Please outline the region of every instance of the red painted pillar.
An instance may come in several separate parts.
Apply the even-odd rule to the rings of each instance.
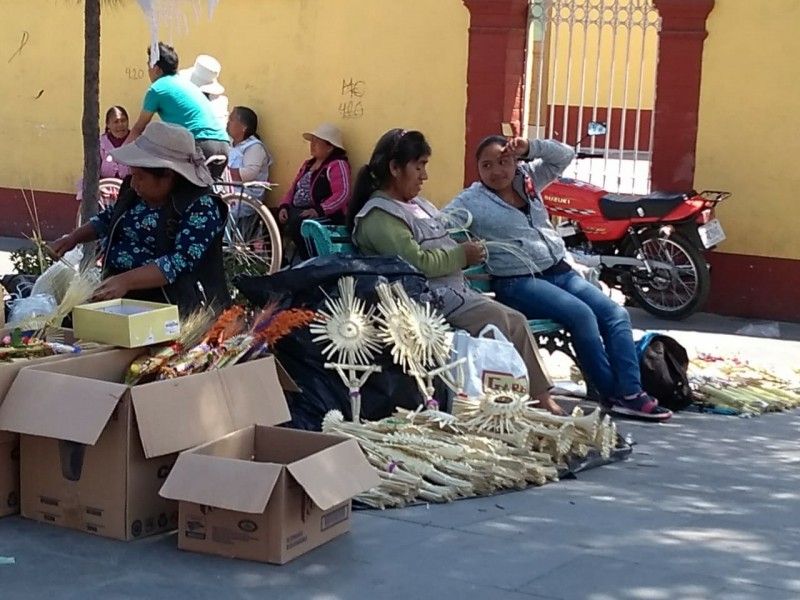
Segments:
[[[685,191],[693,189],[702,65],[703,44],[708,34],[706,28],[706,20],[714,6],[716,0],[654,0],[662,19],[662,29],[660,35],[656,98],[655,103],[654,145],[651,170],[653,190]]]
[[[502,133],[501,124],[508,121],[520,131],[523,109],[523,88],[528,17],[528,0],[463,0],[471,14],[469,34],[469,55],[467,75],[467,93],[465,171],[465,184],[469,184],[478,177],[473,152],[480,140],[489,135]]]

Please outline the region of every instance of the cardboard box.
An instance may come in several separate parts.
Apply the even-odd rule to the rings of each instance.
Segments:
[[[174,528],[177,524],[177,503],[159,497],[158,493],[179,452],[200,445],[250,424],[277,424],[291,418],[279,382],[274,359],[270,357],[220,370],[131,387],[120,383],[131,361],[141,352],[136,350],[114,350],[21,370],[0,409],[0,429],[21,434],[20,452],[21,490],[21,514],[28,518],[122,540],[130,540]]]
[[[351,524],[351,497],[380,484],[379,476],[366,459],[355,440],[336,436],[274,427],[251,426],[213,442],[181,454],[161,491],[162,497],[180,501],[178,547],[184,550],[277,564],[283,564],[349,531]]]
[[[19,510],[20,487],[19,474],[19,436],[15,433],[0,431],[0,517],[17,514]],[[23,360],[19,360],[9,363],[0,363],[0,404],[1,406],[18,373],[26,367],[46,364],[55,361],[70,360],[77,355],[67,354]],[[66,343],[72,343],[73,337],[71,330],[63,330]],[[108,350],[106,347],[83,351],[81,355],[94,353]],[[12,329],[2,329],[0,336],[10,333]]]
[[[121,299],[82,305],[75,308],[72,315],[74,331],[76,338],[126,348],[136,348],[177,339],[180,333],[180,326],[177,306],[136,300]]]
[[[19,474],[19,438],[14,434],[8,434],[0,431],[0,517],[17,514],[19,510],[20,479]]]

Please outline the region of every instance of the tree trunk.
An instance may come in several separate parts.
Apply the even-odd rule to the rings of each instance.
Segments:
[[[99,95],[101,18],[101,0],[85,0],[83,106],[82,129],[84,166],[83,173],[83,198],[81,208],[82,222],[86,223],[98,211],[99,201],[100,158],[99,153],[99,126],[100,118]],[[84,244],[84,265],[86,265],[94,253],[94,244]]]

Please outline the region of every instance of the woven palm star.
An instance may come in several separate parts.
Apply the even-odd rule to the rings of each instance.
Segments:
[[[374,308],[367,309],[363,301],[355,296],[355,279],[351,277],[344,277],[338,280],[339,299],[328,298],[325,302],[325,308],[319,312],[317,318],[310,327],[314,342],[325,344],[322,351],[328,360],[335,356],[337,362],[349,365],[367,365],[381,347],[377,329],[374,325]]]
[[[378,307],[381,339],[390,347],[395,363],[402,366],[406,373],[445,363],[449,355],[447,336],[450,329],[445,320],[428,304],[421,304],[411,300],[400,283],[395,283],[390,286],[383,284],[376,287],[380,300]]]
[[[449,346],[447,342],[447,337],[450,327],[443,317],[429,304],[412,303],[410,307],[410,331],[419,363],[425,366],[441,365],[448,361],[449,355]]]
[[[390,347],[392,356],[395,363],[401,366],[404,371],[408,372],[416,368],[417,362],[414,353],[414,342],[410,331],[409,310],[407,302],[407,296],[403,298],[395,294],[393,288],[386,284],[380,284],[376,288],[379,297],[378,312],[379,335],[382,341]]]

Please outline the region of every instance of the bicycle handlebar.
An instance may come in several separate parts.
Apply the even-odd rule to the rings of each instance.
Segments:
[[[268,190],[273,188],[276,185],[270,182],[253,181],[248,182],[240,182],[242,187],[247,188],[258,188]]]
[[[276,184],[264,181],[252,181],[248,182],[226,181],[217,178],[214,183],[215,186],[225,186],[241,188],[259,188],[268,191],[276,187]],[[227,157],[223,155],[213,155],[205,160],[205,165],[210,166],[223,164],[227,161]]]
[[[224,186],[240,188],[258,188],[266,190],[271,190],[278,185],[270,182],[258,181],[243,182],[237,181],[225,181],[219,180],[214,183],[215,186]]]
[[[601,152],[591,152],[581,151],[576,153],[576,158],[579,159],[604,158],[604,154]]]
[[[207,166],[211,166],[225,164],[227,161],[227,157],[223,155],[213,155],[206,159],[204,164]]]

